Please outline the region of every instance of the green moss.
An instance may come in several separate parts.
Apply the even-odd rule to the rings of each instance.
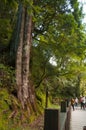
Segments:
[[[9,108],[9,106],[11,103],[10,97],[8,92],[7,89],[3,88],[5,89],[0,89],[0,111],[8,110]]]

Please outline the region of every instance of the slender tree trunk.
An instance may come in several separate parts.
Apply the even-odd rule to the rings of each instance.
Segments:
[[[29,114],[31,114],[31,110],[34,111],[36,111],[36,107],[35,103],[36,104],[34,89],[32,85],[31,86],[30,77],[30,65],[29,67],[30,61],[30,54],[32,42],[32,16],[30,15],[28,15],[27,8],[23,7],[22,12],[22,16],[21,25],[19,39],[20,39],[19,41],[19,45],[17,51],[16,67],[16,75],[18,91],[18,97],[22,105],[23,110],[24,109],[26,108],[29,112]]]
[[[23,100],[22,97],[23,99],[22,94],[22,58],[23,44],[23,37],[24,29],[24,25],[25,11],[23,7],[22,9],[22,16],[20,30],[19,38],[19,42],[17,51],[16,62],[16,82],[18,90],[17,89],[18,94],[18,98],[21,102],[23,107],[24,102],[23,104]],[[20,13],[20,15],[21,15],[21,14]]]
[[[22,67],[23,71],[22,73],[23,77],[23,83],[22,88],[23,86],[23,98],[24,102],[26,102],[29,94],[29,90],[27,89],[30,89],[29,82],[29,72],[30,74],[29,67],[30,56],[31,42],[31,34],[32,30],[31,32],[32,28],[32,18],[30,15],[29,17],[26,11],[25,27],[24,39],[23,48],[23,62],[22,60],[23,66],[22,65],[23,69]]]

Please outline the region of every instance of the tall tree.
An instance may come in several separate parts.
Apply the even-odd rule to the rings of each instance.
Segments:
[[[16,80],[18,91],[18,98],[20,101],[24,110],[26,108],[28,110],[29,114],[31,114],[31,110],[37,111],[36,110],[35,95],[32,87],[34,86],[31,85],[30,76],[30,71],[29,67],[30,63],[30,55],[32,40],[32,15],[28,13],[28,9],[27,5],[24,5],[20,3],[19,7],[21,8],[20,12],[21,11],[20,15],[21,17],[21,21],[19,33],[19,41],[17,50],[16,61]]]
[[[53,56],[55,56],[57,60],[57,62],[62,60],[58,60],[60,56],[60,59],[65,59],[67,55],[71,52],[71,55],[73,51],[77,47],[77,44],[79,35],[77,34],[78,26],[78,22],[76,21],[74,16],[72,12],[74,12],[75,6],[71,6],[70,2],[72,1],[70,0],[69,2],[64,0],[59,1],[55,0],[56,1],[46,0],[48,1],[42,0],[39,2],[40,1],[35,1],[35,5],[32,0],[30,1],[23,1],[19,3],[19,7],[18,24],[16,35],[17,40],[16,41],[17,45],[16,66],[16,77],[17,85],[18,97],[22,105],[23,109],[26,108],[30,111],[28,112],[31,113],[31,109],[36,110],[35,105],[35,95],[32,85],[31,87],[30,76],[30,55],[32,43],[32,30],[34,27],[33,34],[33,38],[35,38],[33,47],[35,48],[42,45],[43,49],[41,49],[44,58],[48,59],[47,62],[49,62],[49,59]],[[63,66],[61,64],[60,68],[66,65],[65,60]],[[35,23],[33,28],[33,22]],[[34,10],[34,13],[31,12]],[[45,67],[43,70],[45,71]],[[74,4],[73,2],[72,5]],[[33,16],[34,14],[34,18]]]

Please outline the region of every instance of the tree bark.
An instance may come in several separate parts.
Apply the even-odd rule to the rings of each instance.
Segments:
[[[22,8],[22,17],[20,31],[19,40],[20,38],[19,43],[19,45],[17,51],[16,66],[16,81],[18,89],[18,98],[22,105],[23,110],[24,109],[26,109],[30,112],[28,113],[31,114],[31,111],[36,111],[36,105],[35,94],[34,89],[32,84],[31,86],[30,75],[30,54],[32,42],[32,16],[30,15],[28,15],[27,8],[23,7]]]
[[[19,99],[23,107],[23,102],[22,97],[23,99],[22,94],[22,58],[23,44],[23,37],[24,29],[24,25],[25,11],[23,7],[22,9],[22,14],[19,15],[22,15],[21,24],[20,28],[19,41],[17,52],[16,61],[16,79],[17,89],[18,87],[17,91],[18,95],[18,99]]]

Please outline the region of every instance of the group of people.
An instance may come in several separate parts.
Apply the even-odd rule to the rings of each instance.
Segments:
[[[86,97],[84,96],[82,96],[79,98],[75,97],[77,98],[72,98],[71,101],[71,105],[73,109],[74,111],[76,106],[77,107],[80,103],[81,109],[85,109],[86,105]]]

